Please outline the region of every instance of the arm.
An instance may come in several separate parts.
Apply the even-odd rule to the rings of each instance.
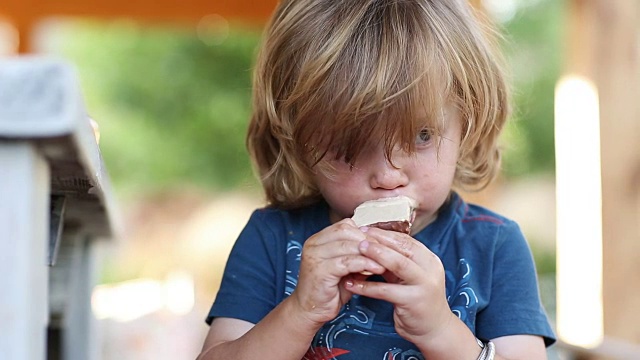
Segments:
[[[366,236],[348,219],[330,226],[311,237],[305,242],[302,254],[298,284],[294,292],[279,304],[255,325],[242,320],[222,317],[214,319],[201,354],[197,359],[204,360],[224,359],[299,360],[305,355],[315,334],[324,323],[335,318],[341,308],[350,298],[352,294],[341,285],[343,278],[347,275],[364,271],[380,274],[384,272],[384,268],[372,260],[360,254],[358,245]]]
[[[204,343],[203,349],[197,360],[234,359],[287,359],[298,360],[303,357],[317,329],[309,324],[304,318],[298,315],[291,305],[292,298],[288,297],[260,322],[256,325],[242,320],[229,318],[216,318],[212,323]]]
[[[424,354],[428,354],[428,359],[460,359],[477,360],[481,350],[476,341],[475,337],[466,325],[455,315],[451,314],[451,323],[447,326],[436,336],[425,341],[419,346]],[[494,360],[547,360],[547,355],[545,345],[542,337],[531,335],[512,335],[491,339],[495,345],[496,352]]]

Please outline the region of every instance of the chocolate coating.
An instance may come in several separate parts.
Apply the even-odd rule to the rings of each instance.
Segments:
[[[381,222],[369,225],[367,226],[376,227],[385,230],[389,230],[403,233],[410,234],[411,228],[411,224],[407,221],[392,221],[388,222]]]

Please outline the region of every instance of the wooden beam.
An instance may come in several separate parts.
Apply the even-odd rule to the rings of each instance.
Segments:
[[[639,20],[640,4],[635,0],[570,0],[568,4],[567,60],[566,72],[586,77],[597,86],[599,96],[602,175],[603,294],[604,333],[606,337],[623,340],[633,344],[640,344],[640,293],[640,287],[633,283],[640,271],[640,263],[636,258],[640,251],[640,106],[638,99],[640,94],[640,31]]]
[[[263,0],[259,1],[245,0],[218,0],[214,1],[206,0],[98,0],[94,1],[74,0],[51,0],[41,1],[3,0],[4,13],[10,17],[17,17],[25,19],[40,19],[45,17],[58,16],[103,17],[109,18],[120,17],[131,17],[139,19],[197,19],[210,14],[217,14],[229,18],[237,18],[255,21],[263,21],[267,19],[277,4],[277,0]]]
[[[0,10],[0,19],[8,20],[19,30],[19,40],[18,53],[28,53],[32,51],[31,44],[31,34],[33,26],[43,19],[54,17],[87,17],[107,19],[122,18],[129,18],[145,21],[162,21],[195,22],[207,15],[216,14],[233,21],[244,21],[261,24],[266,22],[279,0],[264,0],[258,1],[246,0],[107,0],[86,1],[82,0],[36,0],[32,1],[18,0],[2,0],[3,4]]]

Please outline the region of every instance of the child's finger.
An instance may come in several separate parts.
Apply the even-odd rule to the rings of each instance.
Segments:
[[[324,266],[320,270],[328,274],[339,277],[344,277],[352,274],[361,273],[367,271],[376,274],[382,274],[386,269],[381,264],[370,258],[360,255],[348,255],[330,259],[324,262]]]
[[[406,283],[413,284],[420,282],[423,278],[424,270],[413,260],[413,256],[407,256],[385,245],[374,243],[367,240],[360,243],[360,250],[362,254],[378,263]]]
[[[359,245],[360,241],[354,240],[335,240],[328,243],[323,243],[319,245],[310,245],[305,248],[306,255],[303,251],[303,256],[311,256],[323,259],[328,259],[346,255],[356,255],[360,254]]]
[[[349,291],[355,294],[368,297],[387,301],[396,304],[401,303],[407,300],[403,286],[401,285],[389,283],[373,281],[368,281],[360,279],[353,279],[349,278],[344,280],[344,288]]]
[[[349,282],[353,283],[354,282],[364,281],[371,275],[364,275],[360,273],[352,273],[342,278],[341,283],[342,281],[343,285]]]
[[[367,232],[368,240],[384,245],[416,263],[425,270],[429,269],[432,262],[437,256],[421,243],[410,236],[405,234],[395,232],[376,229],[372,229]]]
[[[322,230],[311,237],[307,242],[317,245],[328,243],[331,243],[337,240],[344,240],[361,241],[365,239],[366,235],[360,229],[356,227],[352,220],[348,219],[345,219]]]

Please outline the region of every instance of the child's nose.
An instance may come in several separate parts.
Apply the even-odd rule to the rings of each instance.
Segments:
[[[404,156],[400,154],[403,151],[394,151],[391,159],[386,159],[382,151],[380,151],[380,155],[377,158],[371,169],[370,182],[372,188],[377,189],[391,190],[408,185],[409,179],[406,170],[406,162],[404,161]]]

